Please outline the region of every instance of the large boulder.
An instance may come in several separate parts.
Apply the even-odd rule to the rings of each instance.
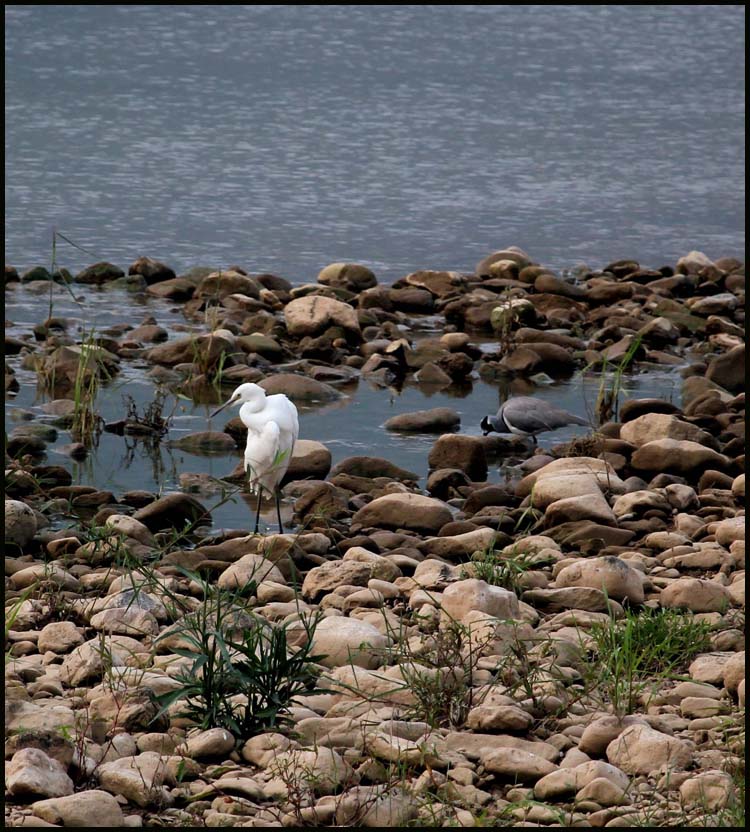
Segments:
[[[514,593],[497,586],[491,585],[482,580],[472,578],[458,581],[449,585],[442,594],[441,605],[444,621],[454,620],[460,622],[472,611],[478,611],[492,617],[500,619],[516,619],[520,617],[520,610],[518,600]]]
[[[357,511],[352,519],[352,526],[398,529],[404,529],[435,534],[444,525],[454,519],[450,508],[440,500],[413,493],[395,493],[378,497]]]
[[[487,464],[483,440],[477,437],[454,434],[445,434],[438,439],[431,450],[428,459],[430,469],[458,468],[464,471],[472,481],[484,481],[487,477]]]
[[[345,332],[361,337],[361,333],[356,311],[352,306],[341,301],[320,295],[308,295],[289,302],[284,309],[284,315],[287,331],[291,336],[298,338],[320,334],[330,327],[341,327]]]
[[[712,446],[715,442],[714,438],[709,433],[690,423],[684,421],[673,415],[662,413],[646,413],[631,420],[622,425],[620,429],[620,438],[639,447],[653,440],[664,439],[686,440],[704,445]]]
[[[187,523],[195,523],[201,520],[210,520],[210,512],[206,509],[192,496],[178,492],[173,492],[166,494],[135,512],[133,517],[145,525],[152,532],[167,528],[182,530]]]
[[[639,604],[644,601],[643,576],[637,570],[628,565],[626,561],[614,556],[605,556],[589,559],[581,559],[563,568],[558,574],[555,581],[556,587],[590,587],[604,590],[609,597],[619,601],[626,599],[632,603]]]
[[[258,383],[269,395],[282,393],[288,396],[293,402],[326,402],[335,401],[341,398],[342,394],[329,384],[301,375],[289,373],[280,373],[268,377]]]
[[[712,359],[709,363],[705,378],[732,392],[739,392],[744,388],[745,380],[745,345],[741,344],[731,349],[727,352]]]
[[[33,510],[24,502],[17,500],[5,500],[5,529],[4,536],[6,544],[10,543],[22,549],[27,546],[37,532],[37,520]]]
[[[377,286],[377,279],[374,273],[367,267],[359,264],[343,262],[331,263],[322,269],[318,275],[318,283],[335,288],[341,288],[356,293]]]
[[[446,407],[439,407],[431,409],[398,414],[388,419],[384,425],[386,430],[397,432],[430,432],[444,433],[456,429],[460,424],[460,416],[454,409]]]
[[[388,638],[371,624],[357,619],[337,616],[322,619],[316,627],[312,640],[312,654],[324,656],[319,662],[325,667],[332,668],[351,664],[373,670],[383,664],[383,655],[388,643]]]
[[[701,472],[707,468],[722,470],[729,466],[730,460],[725,456],[697,442],[670,438],[647,441],[632,454],[631,465],[635,470],[656,473],[667,472],[687,475]]]

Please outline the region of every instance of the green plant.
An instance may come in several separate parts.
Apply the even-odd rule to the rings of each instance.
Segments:
[[[293,652],[288,646],[287,634],[288,625],[273,626],[244,609],[241,596],[254,592],[255,586],[252,582],[233,593],[214,588],[205,579],[181,569],[192,580],[200,584],[204,600],[196,611],[184,615],[170,634],[178,633],[186,647],[174,647],[172,651],[190,660],[189,666],[176,676],[182,687],[158,697],[161,715],[175,703],[183,703],[181,714],[203,728],[224,727],[239,739],[245,739],[265,729],[282,725],[288,721],[286,712],[296,697],[317,693],[318,657],[312,654],[312,639],[318,618],[299,620],[306,633],[302,646]]]
[[[491,544],[484,549],[476,552],[471,556],[473,575],[489,584],[513,591],[520,596],[522,589],[519,583],[519,578],[532,567],[533,563],[529,556],[521,553],[506,555],[496,552]]]
[[[593,644],[594,660],[592,685],[608,699],[615,713],[621,715],[632,713],[636,708],[642,695],[650,688],[655,688],[685,666],[693,656],[710,648],[709,633],[710,625],[674,610],[645,608],[640,611],[626,610],[624,618],[617,620],[611,617],[607,622],[593,624],[587,632]]]
[[[608,370],[608,362],[605,356],[602,363],[599,388],[595,405],[595,411],[599,424],[617,418],[619,407],[619,398],[622,386],[622,378],[623,374],[633,362],[637,353],[641,346],[642,336],[638,333],[633,339],[628,348],[613,372],[611,386],[609,385]],[[584,370],[584,372],[592,367],[590,363]]]
[[[110,376],[99,354],[101,348],[96,344],[93,330],[82,341],[80,345],[79,359],[73,386],[73,399],[75,404],[71,428],[71,437],[87,446],[96,445],[104,426],[104,421],[95,409],[95,403],[102,378],[109,380]]]

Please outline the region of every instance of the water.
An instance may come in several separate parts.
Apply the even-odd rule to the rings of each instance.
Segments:
[[[479,436],[482,416],[495,412],[504,395],[526,392],[522,381],[505,387],[475,379],[465,388],[436,391],[410,384],[402,390],[384,389],[362,379],[341,389],[345,397],[331,405],[299,406],[300,438],[321,441],[331,450],[333,464],[353,455],[381,456],[419,475],[421,488],[426,484],[429,452],[437,438],[436,434],[399,434],[384,430],[385,420],[398,413],[443,406],[455,409],[461,417],[461,433]],[[102,432],[97,448],[82,462],[72,461],[60,448],[72,441],[69,431],[59,430],[57,440],[48,446],[46,464],[64,465],[71,472],[74,484],[91,485],[114,492],[116,497],[130,490],[148,490],[158,494],[180,489],[181,473],[207,474],[218,479],[229,474],[241,458],[241,452],[217,455],[197,455],[170,446],[169,441],[191,432],[222,428],[231,413],[208,421],[214,405],[196,403],[169,392],[163,413],[171,416],[169,434],[154,448],[131,437]],[[87,330],[93,320],[100,330],[129,319],[136,323],[150,314],[175,337],[183,335],[184,320],[177,307],[157,299],[140,300],[123,290],[76,289],[77,304],[63,288],[56,286],[53,298],[54,315],[71,320],[71,335],[80,327]],[[97,411],[106,422],[121,419],[125,412],[124,396],[131,396],[142,414],[154,396],[154,385],[145,375],[151,367],[144,361],[122,361],[120,372],[113,381],[101,387],[97,400]],[[598,374],[577,376],[538,386],[533,394],[580,415],[592,416],[600,381]],[[50,421],[41,408],[52,396],[36,385],[36,374],[20,367],[20,356],[7,356],[21,387],[17,395],[6,397],[5,422],[7,432],[22,420],[24,411],[41,421]],[[48,314],[48,295],[33,294],[19,284],[8,292],[6,335],[21,337]],[[623,378],[623,397],[655,396],[679,402],[681,377],[672,370],[651,369]],[[198,497],[213,513],[214,528],[251,528],[255,510],[238,496],[226,501],[220,493]],[[543,435],[539,442],[544,448],[588,433],[585,427],[570,426]],[[519,458],[508,457],[491,464],[487,481],[500,483]],[[276,522],[271,508],[262,515],[267,523]]]
[[[74,271],[101,258],[126,266],[142,253],[162,259],[178,270],[201,264],[277,272],[296,282],[310,281],[329,261],[354,260],[368,264],[386,283],[416,268],[471,269],[488,251],[518,244],[539,261],[558,270],[584,261],[594,268],[619,257],[635,257],[648,266],[663,266],[696,247],[714,258],[744,252],[744,6],[659,5],[500,5],[6,6],[5,112],[6,118],[6,260],[20,268],[49,263],[53,228],[90,252],[62,245],[57,261]]]

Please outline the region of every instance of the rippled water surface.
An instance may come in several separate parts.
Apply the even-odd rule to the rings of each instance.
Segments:
[[[142,253],[161,258],[179,270],[201,264],[275,271],[297,282],[314,278],[322,266],[337,260],[362,260],[386,281],[418,268],[472,268],[488,251],[516,243],[546,265],[562,269],[583,261],[594,267],[627,255],[658,267],[697,247],[712,257],[741,255],[744,248],[744,7],[732,5],[439,5],[333,5],[157,6],[6,6],[5,48],[6,260],[21,268],[49,262],[53,228],[92,253],[66,248],[60,262],[74,271],[98,258],[126,265]]]

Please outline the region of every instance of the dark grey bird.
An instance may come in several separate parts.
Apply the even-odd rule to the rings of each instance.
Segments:
[[[554,406],[541,399],[527,396],[519,396],[511,398],[501,405],[495,416],[488,415],[482,419],[480,426],[485,436],[491,432],[508,433],[532,438],[535,445],[537,444],[536,434],[573,424],[590,425],[586,420],[560,408]]]

